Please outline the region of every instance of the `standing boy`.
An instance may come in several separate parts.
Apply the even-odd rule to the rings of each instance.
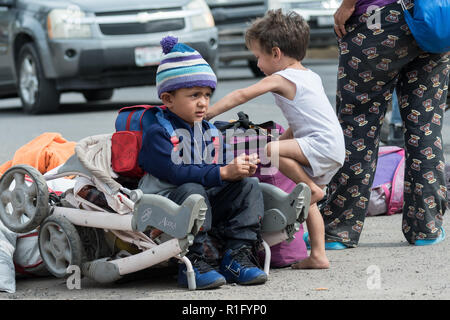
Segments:
[[[306,222],[311,240],[311,252],[310,257],[293,265],[294,268],[329,268],[329,262],[325,253],[324,223],[316,203],[323,198],[325,186],[344,163],[345,153],[343,132],[335,113],[324,91],[320,77],[300,63],[305,56],[309,38],[309,26],[303,18],[294,12],[284,15],[281,10],[271,10],[262,18],[255,21],[246,33],[246,44],[258,60],[258,66],[266,77],[252,86],[232,92],[213,105],[207,115],[208,119],[270,91],[275,97],[275,101],[288,121],[289,127],[280,137],[278,141],[270,142],[267,146],[268,157],[279,161],[279,170],[297,184],[304,181],[311,189],[311,205]]]

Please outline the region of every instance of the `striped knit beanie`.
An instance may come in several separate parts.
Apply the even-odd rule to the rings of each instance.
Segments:
[[[160,43],[162,47],[164,55],[160,64],[157,70],[156,79],[156,85],[159,98],[162,93],[171,91],[182,88],[189,88],[197,86],[204,87],[210,87],[214,90],[216,88],[217,80],[215,73],[206,61],[202,57],[199,52],[193,49],[187,45],[182,43],[178,43],[178,39],[174,37],[168,36],[162,39]]]

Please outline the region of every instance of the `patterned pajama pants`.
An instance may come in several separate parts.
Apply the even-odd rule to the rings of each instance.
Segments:
[[[376,167],[379,144],[379,135],[388,103],[392,97],[393,89],[397,88],[400,110],[403,121],[406,153],[404,197],[402,231],[408,242],[414,244],[416,239],[434,239],[439,235],[445,210],[446,196],[442,131],[450,68],[448,54],[435,54],[423,52],[417,45],[404,19],[401,7],[397,2],[378,9],[374,13],[351,17],[346,24],[347,33],[339,42],[339,61],[336,110],[344,133],[346,146],[346,160],[343,166],[328,185],[326,198],[320,203],[321,212],[325,222],[326,241],[339,241],[350,247],[356,247],[361,234],[368,207],[368,201]],[[369,22],[376,22],[373,14],[378,15],[379,23],[374,29]],[[410,11],[414,10],[410,3]]]

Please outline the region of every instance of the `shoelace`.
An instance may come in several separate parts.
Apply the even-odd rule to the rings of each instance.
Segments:
[[[196,257],[192,260],[191,260],[193,267],[195,267],[198,271],[200,273],[205,273],[215,269],[213,268],[200,257]]]
[[[250,248],[244,247],[245,248],[238,249],[236,253],[232,255],[235,260],[237,260],[242,267],[255,267],[255,264],[251,261],[250,257],[252,256]]]

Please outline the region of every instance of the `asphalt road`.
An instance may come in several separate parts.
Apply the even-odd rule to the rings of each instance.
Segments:
[[[417,247],[408,245],[401,232],[401,215],[367,218],[358,248],[327,252],[331,265],[330,270],[295,270],[288,268],[270,270],[269,280],[265,285],[254,287],[226,285],[217,290],[199,291],[192,292],[177,286],[174,274],[170,272],[143,279],[131,279],[119,284],[101,285],[85,278],[81,280],[81,290],[69,290],[63,278],[18,279],[16,294],[0,293],[0,299],[63,299],[101,299],[105,300],[120,299],[147,299],[186,300],[186,307],[190,301],[205,300],[256,300],[341,299],[388,300],[395,299],[446,300],[450,298],[450,276],[449,271],[450,243],[448,239],[439,245],[428,247]],[[115,118],[120,107],[136,104],[158,104],[155,87],[117,89],[111,102],[86,104],[80,94],[66,94],[62,96],[61,112],[57,114],[32,116],[23,114],[18,99],[0,100],[0,132],[2,137],[0,147],[0,164],[10,159],[18,148],[44,132],[58,132],[69,141],[77,141],[87,136],[113,132]],[[285,126],[286,122],[276,107],[270,94],[266,94],[243,106],[220,116],[216,120],[227,120],[235,118],[238,111],[244,110],[254,122],[273,120]],[[255,80],[247,68],[239,66],[219,70],[219,85],[213,97],[213,102],[234,89],[252,84]],[[328,97],[334,106],[337,66],[336,61],[318,64],[311,61],[305,64],[321,76]],[[444,141],[447,162],[450,160],[450,121],[444,120]],[[444,218],[444,228],[450,232],[450,221]]]

